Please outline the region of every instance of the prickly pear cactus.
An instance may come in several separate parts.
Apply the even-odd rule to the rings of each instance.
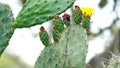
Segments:
[[[71,25],[69,26],[62,32],[61,37],[59,43],[54,43],[52,44],[48,47],[49,46],[45,47],[45,48],[42,52],[40,56],[37,60],[36,65],[35,63],[35,68],[85,68],[85,60],[87,52],[87,41],[86,30],[82,27],[78,25]]]
[[[9,43],[9,41],[12,35],[13,35],[14,29],[12,27],[13,19],[13,15],[11,10],[9,6],[4,4],[1,4],[0,2],[0,57],[2,53],[5,49]]]
[[[16,29],[17,28],[30,27],[38,24],[42,24],[44,22],[49,20],[53,18],[56,14],[57,13],[59,14],[63,12],[67,9],[73,4],[75,0],[27,0],[27,1],[23,7],[21,11],[16,19],[16,20],[13,25]]]

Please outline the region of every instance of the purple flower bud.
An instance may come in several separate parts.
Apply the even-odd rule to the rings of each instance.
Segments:
[[[64,13],[63,17],[62,15],[63,19],[63,20],[67,20],[70,21],[70,15],[66,13]]]

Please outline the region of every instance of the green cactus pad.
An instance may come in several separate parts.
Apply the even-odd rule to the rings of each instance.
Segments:
[[[55,26],[57,31],[61,33],[62,33],[64,29],[64,25],[61,19],[62,18],[57,18],[59,19],[54,20],[54,26]]]
[[[78,25],[71,25],[71,26],[67,28],[69,29],[66,29],[63,33],[59,43],[59,47],[61,52],[61,54],[65,54],[63,55],[65,58],[65,63],[64,68],[85,68],[85,61],[88,47],[87,46],[87,39],[86,30],[82,27]]]
[[[13,30],[12,25],[14,18],[13,20],[13,15],[11,10],[9,6],[4,4],[1,4],[0,2],[0,57],[1,55],[9,43],[9,41],[12,35],[13,35],[14,29]]]
[[[16,19],[16,20],[13,25],[16,29],[17,28],[30,27],[38,24],[42,24],[42,23],[47,21],[53,18],[57,13],[59,14],[63,12],[67,9],[73,4],[75,0],[27,0],[27,1],[23,7],[21,11]]]
[[[39,35],[40,39],[45,46],[48,46],[50,42],[49,41],[49,37],[47,31],[43,32],[40,32]]]
[[[50,46],[45,48],[42,52],[35,65],[35,68],[85,68],[85,61],[88,47],[87,44],[87,37],[86,30],[82,27],[78,25],[72,25],[68,26],[62,33],[61,36],[59,43],[54,43],[54,44]],[[55,67],[56,66],[58,67]]]
[[[35,67],[33,68],[62,68],[62,64],[60,64],[64,62],[63,61],[59,55],[60,55],[59,51],[57,50],[59,49],[58,46],[54,45],[49,45],[51,46],[45,47],[45,48],[42,52],[37,60],[36,64],[35,62]]]
[[[73,10],[73,19],[76,24],[80,24],[82,19],[82,11],[80,10]]]
[[[83,17],[83,21],[82,25],[85,29],[89,28],[90,24],[90,18],[84,17]]]

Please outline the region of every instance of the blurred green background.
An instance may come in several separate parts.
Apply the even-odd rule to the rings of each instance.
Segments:
[[[19,59],[19,57],[13,54],[12,54],[5,52],[4,52],[1,57],[0,60],[0,68],[32,68],[34,67],[27,64],[24,62],[22,61],[24,60]]]

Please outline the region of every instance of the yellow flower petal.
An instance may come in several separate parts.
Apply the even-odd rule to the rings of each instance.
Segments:
[[[91,16],[94,12],[94,8],[86,7],[82,7],[82,9],[81,9],[84,16],[87,17],[91,17]]]

